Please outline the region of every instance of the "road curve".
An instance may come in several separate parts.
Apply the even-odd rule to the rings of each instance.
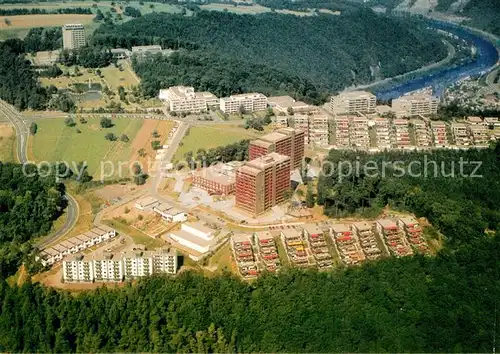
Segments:
[[[29,132],[29,128],[27,123],[19,112],[13,107],[0,99],[0,115],[4,115],[14,127],[16,132],[17,140],[17,151],[16,153],[18,161],[22,164],[29,162],[27,151]],[[66,220],[62,227],[49,237],[41,240],[38,244],[40,248],[59,239],[69,232],[76,222],[78,218],[78,205],[75,199],[70,194],[66,193],[65,196],[68,202],[67,209],[66,207],[67,216]]]

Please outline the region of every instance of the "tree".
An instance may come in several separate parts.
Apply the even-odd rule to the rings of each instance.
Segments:
[[[294,115],[294,111],[292,107],[288,107],[287,110],[288,115]]]
[[[6,18],[4,18],[4,21],[7,26],[10,26],[11,24],[11,23],[10,19]]]
[[[122,134],[120,138],[121,141],[126,143],[129,142],[130,139],[129,138],[126,134]]]
[[[106,117],[102,117],[100,121],[100,124],[101,128],[105,129],[113,127],[113,125],[112,120]]]
[[[108,133],[105,135],[105,139],[111,141],[116,141],[117,139],[116,135],[113,133]]]
[[[139,163],[136,162],[133,166],[133,170],[132,170],[134,178],[134,183],[137,185],[141,185],[145,184],[147,176],[142,170],[142,169]]]
[[[35,122],[31,122],[30,127],[29,126],[30,133],[31,135],[35,135],[37,132],[38,127],[36,123]]]
[[[315,197],[313,191],[312,186],[309,184],[307,188],[306,197],[306,206],[309,208],[313,208],[315,204]]]
[[[152,132],[152,137],[155,138],[159,138],[160,136],[160,135],[156,129]]]
[[[80,134],[81,132],[82,131],[78,128],[76,128],[75,132],[76,130],[76,133]]]
[[[82,124],[86,124],[87,123],[87,119],[86,121],[85,116],[84,118],[83,116],[79,118],[80,123]]]
[[[151,146],[153,150],[156,150],[161,149],[162,145],[161,145],[160,141],[156,140],[154,140],[151,142]]]
[[[140,157],[142,157],[146,156],[146,153],[144,148],[142,148],[138,150],[138,153]]]

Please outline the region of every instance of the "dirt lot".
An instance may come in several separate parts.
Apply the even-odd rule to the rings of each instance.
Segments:
[[[158,140],[163,143],[166,141],[168,134],[175,123],[169,121],[145,120],[144,123],[132,142],[131,147],[132,152],[130,161],[137,161],[142,165],[145,172],[149,171],[155,161],[156,153],[151,146],[151,142],[154,140]],[[153,138],[151,133],[155,130],[160,134],[160,138]],[[144,149],[145,155],[143,156],[139,156],[138,150]]]
[[[69,14],[48,14],[46,15],[28,15],[10,16],[4,17],[10,20],[10,25],[7,25],[4,20],[0,22],[0,29],[24,28],[43,27],[51,27],[60,26],[67,23],[81,23],[83,24],[91,22],[94,16],[95,15]]]
[[[108,202],[118,198],[122,198],[132,192],[139,189],[139,187],[134,185],[122,185],[114,184],[112,185],[108,185],[102,188],[98,189],[94,192],[97,196],[104,200]]]

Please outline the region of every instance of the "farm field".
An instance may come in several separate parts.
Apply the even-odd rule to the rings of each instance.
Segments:
[[[232,126],[224,125],[223,127],[209,126],[194,126],[190,128],[188,135],[183,138],[181,147],[180,145],[174,156],[173,161],[178,161],[183,159],[184,154],[190,151],[196,151],[201,148],[208,149],[230,144],[245,139],[251,139],[257,137],[260,133],[250,130],[246,130],[236,125]]]
[[[93,15],[71,14],[49,14],[45,15],[27,15],[9,16],[5,16],[6,19],[10,20],[10,25],[7,25],[4,20],[0,22],[0,30],[8,29],[42,27],[51,27],[60,26],[66,23],[76,23],[87,24],[91,22],[94,16]]]
[[[14,130],[10,124],[4,124],[0,123],[0,161],[5,162],[14,162],[15,160],[14,152],[15,148],[15,144],[16,140]]]
[[[102,165],[105,173],[111,174],[111,163],[115,170],[111,177],[119,178],[118,169],[118,163],[123,162],[122,174],[125,178],[129,173],[128,165],[132,151],[132,142],[143,124],[144,120],[121,118],[113,119],[114,126],[105,130],[100,127],[100,118],[95,117],[87,118],[88,123],[82,124],[76,119],[77,126],[67,127],[62,119],[45,119],[38,122],[38,132],[32,139],[31,152],[36,161],[66,161],[71,164],[86,160],[88,167],[88,173],[96,179],[108,176],[101,176],[101,161],[106,161],[106,165]],[[106,133],[114,133],[118,138],[125,133],[131,140],[126,143],[119,140],[112,142],[105,139]],[[77,133],[78,128],[82,133]]]
[[[249,6],[245,5],[240,5],[236,6],[225,4],[221,4],[213,3],[215,4],[200,5],[200,8],[207,10],[211,10],[222,11],[226,10],[229,12],[240,14],[256,14],[263,13],[272,11],[268,8],[260,5]]]

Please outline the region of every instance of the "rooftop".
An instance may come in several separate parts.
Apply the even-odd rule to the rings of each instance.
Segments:
[[[349,225],[345,224],[335,224],[331,226],[333,231],[336,233],[342,233],[351,231]]]
[[[384,228],[397,228],[397,225],[395,221],[391,219],[380,219],[376,221]]]
[[[482,118],[481,118],[477,116],[470,116],[466,119],[470,122],[473,123],[481,123],[483,122]]]
[[[245,242],[250,242],[251,240],[251,238],[249,234],[239,233],[232,235],[231,238],[234,243]]]
[[[157,199],[151,196],[150,196],[139,199],[136,203],[136,204],[144,207],[150,205],[154,203],[157,203],[158,201]]]
[[[409,226],[413,225],[418,224],[417,220],[414,218],[410,216],[408,216],[399,218],[405,225]]]
[[[172,206],[164,203],[160,203],[154,207],[154,209],[159,211],[160,212],[164,212],[169,210],[173,208]]]
[[[377,97],[373,94],[369,92],[365,91],[352,91],[348,92],[343,92],[338,95],[339,96],[345,98],[373,98]]]
[[[302,225],[303,230],[305,230],[308,234],[313,235],[317,234],[321,234],[324,232],[315,224],[306,224]]]
[[[282,155],[275,152],[271,152],[271,153],[265,155],[257,158],[248,162],[247,165],[248,166],[254,167],[261,170],[274,164],[289,161],[290,159],[288,156]]]
[[[425,94],[422,93],[418,94],[413,94],[402,96],[394,100],[398,100],[417,101],[428,100],[432,99],[436,99],[435,97]]]
[[[210,234],[208,233],[213,233],[215,230],[206,226],[203,222],[199,221],[195,222],[189,222],[182,224],[181,228],[185,226],[186,226],[197,229],[198,230],[205,233]]]
[[[284,134],[277,132],[273,132],[262,136],[257,140],[261,140],[269,142],[277,142],[286,139],[288,136]]]
[[[283,229],[285,230],[281,230],[281,232],[285,238],[294,238],[301,237],[301,233],[299,230],[295,229]]]
[[[354,222],[352,225],[358,229],[360,231],[367,231],[372,229],[372,225],[370,223],[363,221],[359,221],[361,222]]]
[[[215,245],[216,241],[215,239],[207,240],[196,236],[186,231],[182,230],[178,230],[178,231],[171,232],[171,236],[174,235],[179,238],[181,238],[198,245],[203,247],[210,246],[208,247]]]
[[[273,237],[272,233],[269,231],[260,231],[255,233],[256,237],[260,240],[265,240],[272,239]]]
[[[204,168],[198,171],[194,172],[194,175],[210,180],[223,185],[229,185],[235,183],[235,173],[233,167],[225,164],[217,164]]]

